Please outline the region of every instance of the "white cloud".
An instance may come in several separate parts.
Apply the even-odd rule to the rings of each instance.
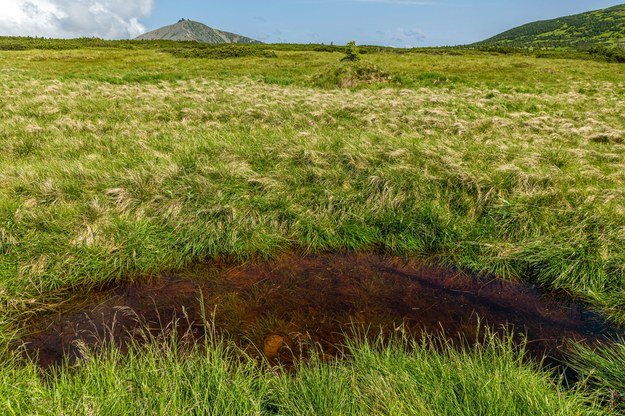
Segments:
[[[381,30],[376,32],[377,37],[379,38],[381,43],[387,46],[402,47],[410,48],[411,47],[416,47],[422,44],[426,39],[426,35],[418,29],[408,29],[399,27],[391,30],[383,31]]]
[[[126,38],[136,37],[145,31],[145,27],[139,22],[140,18],[148,16],[152,11],[154,0],[0,0],[0,35],[23,36],[39,36],[59,38],[90,37],[98,37],[107,39]]]

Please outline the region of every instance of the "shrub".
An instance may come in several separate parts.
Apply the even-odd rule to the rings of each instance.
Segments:
[[[592,47],[587,51],[592,56],[600,58],[609,62],[625,63],[625,50],[621,48],[617,47],[608,47],[601,45]]]
[[[269,50],[263,50],[256,48],[246,46],[232,45],[226,45],[224,46],[201,48],[182,48],[166,49],[162,52],[167,52],[176,57],[183,58],[225,59],[253,56],[267,58],[277,58],[277,54],[273,51]]]
[[[356,45],[355,41],[350,41],[352,42],[348,42],[345,53],[346,55],[340,60],[343,62],[356,62],[360,60],[360,54]]]

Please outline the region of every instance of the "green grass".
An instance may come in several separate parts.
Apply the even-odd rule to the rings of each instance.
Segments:
[[[134,346],[126,355],[110,348],[98,353],[91,352],[78,367],[64,367],[42,376],[33,365],[20,365],[10,362],[0,365],[0,413],[7,415],[37,414],[42,415],[118,415],[171,415],[211,414],[228,415],[369,415],[579,415],[606,414],[595,395],[581,387],[573,394],[536,366],[525,363],[522,355],[513,349],[508,339],[488,337],[482,345],[463,351],[426,339],[419,342],[403,340],[375,344],[354,342],[348,349],[349,358],[328,363],[313,359],[289,375],[256,361],[237,349],[222,342],[208,342],[205,348],[181,349],[174,343],[156,343],[146,347]]]
[[[74,292],[222,256],[244,259],[273,255],[286,250],[320,251],[369,250],[432,257],[445,263],[507,278],[530,278],[550,288],[566,290],[595,304],[616,320],[622,319],[624,260],[622,200],[624,188],[622,94],[615,86],[623,76],[606,64],[511,57],[494,61],[487,55],[455,56],[407,56],[365,55],[391,78],[347,88],[314,88],[316,77],[337,64],[339,56],[326,53],[281,53],[280,58],[241,58],[222,61],[165,58],[144,51],[5,52],[1,65],[4,120],[0,124],[0,196],[0,297],[11,313],[62,300]],[[285,78],[291,83],[262,81]]]
[[[571,367],[575,369],[581,376],[586,377],[592,387],[602,395],[602,400],[611,407],[621,412],[625,411],[625,340],[621,339],[615,342],[607,343],[593,348],[581,345],[576,345],[572,354],[569,360]]]
[[[250,56],[218,60],[180,58],[153,48],[108,47],[81,49],[0,51],[0,188],[0,339],[5,347],[24,317],[50,309],[101,286],[226,257],[239,260],[273,256],[282,252],[375,251],[427,258],[476,272],[534,281],[549,289],[560,289],[588,302],[614,321],[625,324],[625,213],[623,209],[625,174],[624,74],[617,64],[515,55],[498,56],[472,51],[462,53],[365,51],[363,68],[375,68],[375,76],[340,63],[342,53],[276,46],[276,57]],[[346,388],[359,390],[365,376],[394,409],[367,390],[342,403],[357,413],[380,406],[381,411],[428,409],[451,411],[445,403],[487,414],[501,400],[500,409],[515,415],[515,397],[531,397],[531,412],[566,413],[563,394],[543,373],[509,356],[488,361],[478,352],[457,356],[448,351],[433,358],[399,354],[405,380],[396,385],[355,358],[347,364],[305,367],[296,377],[273,382],[271,395],[257,368],[227,364],[221,377],[241,377],[239,397],[270,397],[284,414],[304,406],[326,406]],[[0,372],[4,388],[23,389],[12,406],[33,409],[44,404],[59,413],[106,413],[106,406],[125,406],[140,397],[141,410],[165,409],[164,396],[141,388],[152,383],[168,390],[177,378],[181,386],[206,383],[194,367],[209,366],[202,377],[214,377],[211,361],[199,352],[184,360],[139,353],[90,361],[75,371],[64,371],[42,385],[33,366],[15,366],[11,358],[4,359]],[[440,393],[415,397],[408,387],[447,368],[454,368],[462,379],[447,379]],[[486,384],[487,396],[479,396],[476,374],[493,374],[505,361],[502,384]],[[176,392],[173,410],[200,401],[192,390]],[[144,364],[171,369],[173,376],[162,379],[140,369]],[[393,364],[383,355],[370,353],[369,360],[379,360],[380,371]],[[115,402],[104,399],[122,388],[131,393]],[[83,385],[93,389],[93,396],[79,397]],[[244,401],[260,411],[267,402]],[[421,375],[408,370],[422,359]],[[336,384],[317,383],[325,377],[336,379]],[[303,393],[308,387],[334,390]],[[508,398],[500,386],[508,386],[514,393]],[[293,403],[311,393],[310,402]],[[469,392],[483,398],[471,403]]]

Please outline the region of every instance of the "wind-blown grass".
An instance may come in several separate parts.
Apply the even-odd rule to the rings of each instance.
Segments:
[[[182,80],[167,82],[146,73],[142,79],[129,77],[123,60],[107,78],[74,78],[74,65],[50,66],[64,73],[34,76],[8,68],[1,73],[4,117],[0,125],[0,225],[0,297],[10,310],[25,310],[64,299],[74,291],[224,256],[245,259],[293,250],[312,252],[343,250],[375,250],[437,258],[441,262],[510,278],[530,278],[553,289],[564,289],[595,304],[617,320],[622,319],[625,270],[623,196],[624,182],[622,97],[612,82],[596,80],[596,63],[584,63],[573,69],[558,60],[548,63],[573,81],[567,86],[526,82],[522,93],[515,81],[492,89],[487,71],[481,87],[434,71],[413,88],[321,90],[301,85],[275,85],[230,75],[226,80],[200,78],[193,66]],[[514,56],[508,64],[517,64],[520,72],[544,63]],[[249,58],[252,73],[265,71],[262,62]],[[14,63],[39,69],[29,61],[19,52]],[[442,57],[443,62],[452,58],[467,66],[473,57]],[[485,61],[463,77],[479,77]],[[149,62],[150,55],[137,55],[136,62]]]

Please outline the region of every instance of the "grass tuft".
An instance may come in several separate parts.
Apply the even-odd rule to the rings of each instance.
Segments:
[[[566,390],[550,374],[527,362],[512,346],[510,340],[492,335],[475,348],[459,350],[430,338],[412,342],[399,338],[389,342],[353,342],[349,346],[346,360],[322,362],[320,357],[301,364],[290,374],[256,361],[237,348],[214,340],[201,347],[179,348],[175,342],[161,341],[142,346],[134,345],[124,354],[113,347],[85,352],[85,359],[72,366],[67,364],[43,375],[31,364],[5,360],[0,366],[0,412],[7,415],[30,414],[69,414],[78,415],[101,414],[155,415],[178,414],[213,414],[236,415],[242,414],[289,415],[314,414],[345,415],[376,414],[399,415],[421,414],[428,415],[540,415],[607,414],[592,395],[581,387],[574,394]]]

